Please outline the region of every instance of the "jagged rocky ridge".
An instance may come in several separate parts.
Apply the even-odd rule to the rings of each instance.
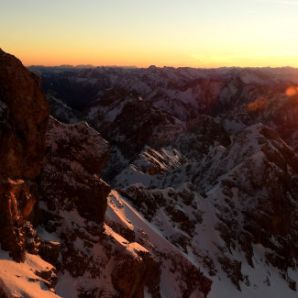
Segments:
[[[103,171],[103,176],[126,200],[124,206],[131,205],[149,221],[154,229],[212,281],[212,285],[208,297],[297,297],[297,201],[298,197],[297,182],[297,160],[298,70],[289,68],[273,69],[225,69],[209,70],[162,68],[151,67],[147,69],[94,68],[90,69],[34,68],[43,80],[43,87],[51,101],[52,113],[62,121],[72,123],[83,119],[105,136],[111,145],[111,154],[107,165]],[[110,196],[110,204],[117,204],[117,195]],[[129,214],[125,211],[123,217],[129,219]],[[163,297],[174,297],[169,292]]]
[[[100,134],[85,122],[77,122],[78,116],[70,109],[65,110],[64,117],[69,117],[68,121],[78,123],[64,124],[49,115],[47,102],[39,87],[39,81],[36,76],[26,70],[15,57],[0,51],[0,78],[1,136],[0,149],[1,155],[0,220],[0,297],[6,297],[161,297],[206,297],[212,283],[189,258],[167,240],[136,210],[127,202],[127,198],[121,195],[100,177],[112,147]],[[59,101],[58,106],[67,107]],[[157,118],[163,120],[157,112]]]

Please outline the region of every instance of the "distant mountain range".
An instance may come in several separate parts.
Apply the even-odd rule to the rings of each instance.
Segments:
[[[166,68],[151,67],[146,69],[97,68],[56,73],[47,68],[40,72],[43,88],[48,96],[53,115],[64,122],[86,121],[106,138],[112,146],[111,157],[102,175],[110,185],[121,193],[156,229],[212,281],[211,291],[208,297],[292,297],[296,296],[297,222],[298,178],[297,174],[298,122],[298,70],[293,68],[224,68],[216,69]],[[182,297],[171,293],[171,297]]]

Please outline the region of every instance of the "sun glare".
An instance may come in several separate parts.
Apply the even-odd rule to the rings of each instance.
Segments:
[[[287,96],[290,97],[296,96],[298,93],[298,86],[291,86],[287,88],[285,93],[286,93]]]

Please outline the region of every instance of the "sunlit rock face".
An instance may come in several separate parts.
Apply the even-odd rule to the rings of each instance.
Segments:
[[[0,230],[1,236],[0,241],[3,248],[9,250],[13,258],[18,261],[23,260],[26,247],[26,232],[24,228],[25,221],[34,219],[35,214],[37,197],[36,190],[36,178],[40,173],[44,150],[45,131],[46,131],[49,113],[47,101],[39,87],[39,82],[38,78],[27,70],[18,59],[0,50],[0,167],[1,219]]]
[[[24,256],[25,246],[25,237],[24,232],[22,228],[24,223],[23,220],[22,211],[19,207],[23,200],[23,192],[24,182],[21,180],[17,181],[9,180],[5,182],[3,181],[1,185],[1,196],[0,194],[1,201],[0,214],[1,212],[0,229],[0,233],[2,245],[2,248],[10,251],[14,259],[18,261],[22,260]]]
[[[56,270],[52,265],[44,261],[37,255],[40,245],[40,240],[33,225],[37,221],[38,215],[37,203],[39,199],[38,188],[38,180],[44,155],[45,137],[49,115],[47,102],[39,86],[39,81],[36,76],[31,73],[14,57],[0,50],[0,242],[1,246],[0,253],[0,297],[55,297]]]

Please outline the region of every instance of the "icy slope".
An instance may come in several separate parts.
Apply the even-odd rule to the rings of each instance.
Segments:
[[[53,285],[56,278],[55,269],[52,265],[46,262],[36,255],[26,254],[24,263],[17,263],[10,258],[6,252],[0,251],[0,297],[11,297],[18,298],[27,297],[38,298],[42,297],[47,298],[56,298],[61,297],[54,293]]]
[[[124,228],[129,230],[135,234],[136,240],[155,255],[158,259],[161,267],[160,278],[160,293],[161,297],[171,297],[175,298],[184,297],[204,297],[208,292],[210,285],[210,281],[204,277],[199,268],[194,264],[190,258],[167,240],[157,228],[146,220],[120,195],[116,191],[112,191],[108,199],[108,208],[106,216],[107,220],[118,224]]]

